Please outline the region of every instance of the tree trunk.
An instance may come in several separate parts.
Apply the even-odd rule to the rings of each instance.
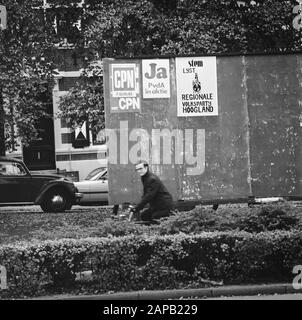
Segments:
[[[6,152],[5,145],[5,136],[4,125],[5,121],[4,116],[4,107],[3,96],[2,87],[0,84],[0,156],[5,156],[5,150]]]

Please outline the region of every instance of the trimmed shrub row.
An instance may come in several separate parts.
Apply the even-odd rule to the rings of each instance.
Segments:
[[[66,238],[72,238],[77,239],[91,237],[124,236],[148,234],[151,235],[164,235],[182,233],[192,234],[207,231],[223,231],[240,230],[255,233],[266,231],[299,229],[302,230],[302,221],[301,208],[294,206],[292,203],[286,202],[269,205],[257,205],[253,207],[249,207],[246,205],[226,205],[220,206],[216,212],[208,207],[198,206],[193,210],[185,212],[179,212],[175,211],[173,215],[167,218],[161,219],[160,225],[149,226],[137,225],[122,219],[118,216],[112,216],[111,212],[108,208],[86,209],[79,208],[73,212],[58,214],[0,214],[0,224],[1,228],[0,237],[0,244],[10,244],[14,242],[36,240],[42,241],[47,240],[56,240]]]
[[[206,280],[217,281],[222,281],[226,284],[246,283],[291,282],[293,277],[292,270],[294,265],[302,264],[302,236],[300,231],[275,231],[255,234],[244,232],[235,233],[231,232],[215,232],[190,235],[182,234],[162,236],[133,236],[102,238],[70,239],[13,245],[8,245],[0,247],[0,264],[7,268],[8,289],[0,291],[0,298],[17,297],[25,297],[61,293],[86,294],[101,293],[112,291],[150,290],[192,287],[202,287],[206,285]],[[76,280],[77,272],[92,271],[92,277],[87,280]]]

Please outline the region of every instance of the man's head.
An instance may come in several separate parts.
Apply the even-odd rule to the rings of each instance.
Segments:
[[[140,176],[144,176],[148,171],[148,163],[143,161],[141,161],[136,164],[135,165],[135,169],[139,174]]]

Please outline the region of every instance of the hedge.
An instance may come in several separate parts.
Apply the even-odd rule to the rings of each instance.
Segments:
[[[6,267],[7,271],[8,289],[0,291],[0,298],[25,297],[58,293],[88,294],[112,291],[150,290],[205,286],[205,279],[213,281],[222,281],[226,284],[247,283],[292,282],[293,277],[292,270],[294,265],[302,264],[302,236],[300,231],[275,231],[255,234],[244,232],[205,232],[200,234],[190,235],[183,234],[160,236],[134,236],[103,238],[67,239],[37,243],[22,243],[0,247],[0,264]],[[92,271],[92,277],[87,280],[77,280],[77,272]]]
[[[22,212],[13,214],[5,213],[0,213],[0,245],[11,244],[20,241],[36,241],[56,240],[67,238],[75,239],[91,237],[125,236],[136,235],[171,235],[181,233],[189,234],[212,231],[221,231],[225,232],[234,230],[255,233],[268,231],[297,229],[302,230],[302,220],[301,209],[289,202],[275,204],[250,207],[246,205],[221,205],[216,212],[209,207],[197,206],[194,210],[183,212],[175,212],[169,217],[161,219],[160,225],[146,226],[140,225],[130,222],[126,219],[122,219],[119,215],[113,216],[112,211],[107,208],[99,207],[92,208],[88,207],[75,208],[72,212],[68,212],[60,214],[26,213]]]

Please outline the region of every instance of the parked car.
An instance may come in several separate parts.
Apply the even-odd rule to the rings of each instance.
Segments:
[[[73,182],[68,179],[58,175],[36,173],[30,172],[22,160],[5,157],[0,157],[0,205],[8,205],[35,204],[40,205],[44,212],[62,212],[71,209],[72,205],[78,202],[82,196],[78,191]]]
[[[75,184],[80,193],[84,194],[83,195],[78,204],[81,205],[89,205],[108,204],[108,181],[107,168],[100,167],[90,172],[84,180],[79,182],[75,182]]]

